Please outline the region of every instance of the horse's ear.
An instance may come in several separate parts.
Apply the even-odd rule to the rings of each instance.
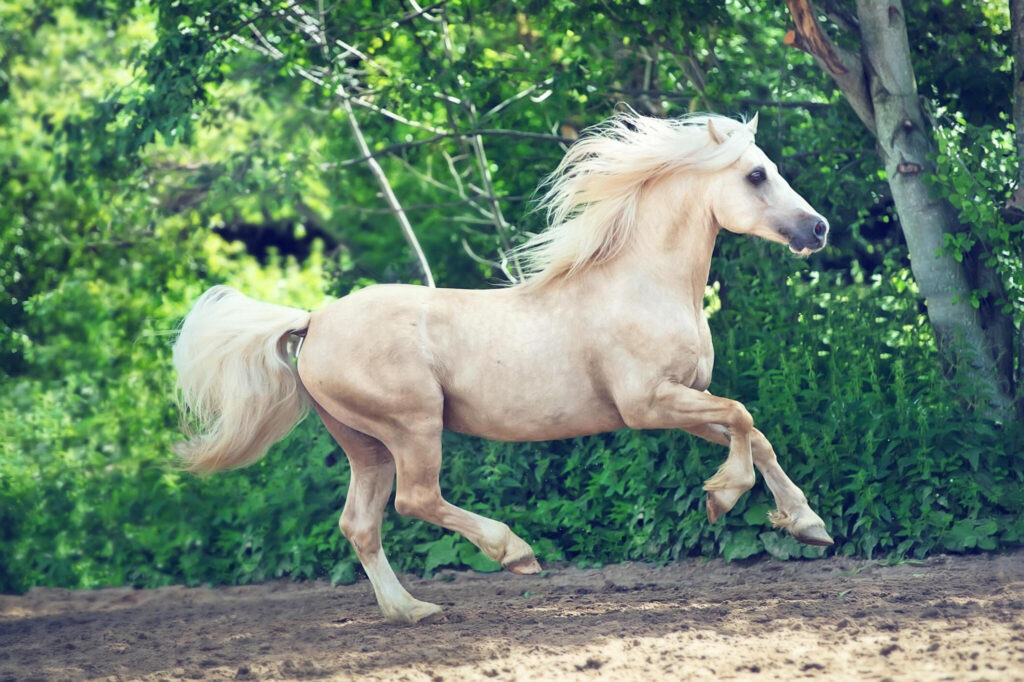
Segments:
[[[715,144],[720,144],[725,141],[726,137],[720,134],[716,129],[713,124],[710,118],[707,122],[707,129],[710,136],[712,140]]]
[[[746,123],[747,128],[749,129],[751,133],[756,135],[758,123],[758,114],[756,111],[752,119]]]

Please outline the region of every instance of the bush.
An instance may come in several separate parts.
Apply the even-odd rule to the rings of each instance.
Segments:
[[[709,303],[718,356],[713,392],[744,401],[792,479],[801,486],[838,544],[831,550],[800,545],[766,521],[774,502],[761,482],[713,527],[706,522],[701,485],[725,456],[725,449],[678,432],[619,432],[550,443],[508,444],[446,434],[442,486],[451,502],[504,521],[534,545],[540,559],[592,564],[626,560],[666,561],[693,554],[738,559],[765,553],[781,559],[836,553],[859,556],[921,557],[931,552],[988,550],[1020,544],[1024,530],[1018,511],[1024,503],[1020,424],[999,428],[968,416],[937,371],[932,338],[907,273],[893,266],[884,278],[824,276],[762,244],[727,239],[713,277],[720,283]],[[349,479],[344,456],[315,417],[308,420],[253,467],[200,480],[180,473],[168,452],[176,436],[167,336],[119,333],[103,328],[110,364],[67,375],[62,381],[20,380],[0,400],[8,447],[0,467],[1,590],[18,591],[33,585],[68,586],[245,583],[279,577],[354,580],[358,564],[336,525]],[[452,565],[492,571],[498,567],[462,538],[422,522],[398,517],[389,507],[384,526],[385,547],[397,569],[421,572]],[[260,294],[259,273],[245,258],[210,256],[222,276],[228,268]],[[294,266],[269,271],[274,288],[296,297],[303,271]],[[196,282],[181,288],[181,300],[161,308],[181,315],[188,299],[203,287]]]

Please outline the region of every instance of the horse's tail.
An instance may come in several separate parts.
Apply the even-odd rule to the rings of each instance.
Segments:
[[[309,401],[292,358],[291,335],[306,330],[310,320],[310,312],[254,300],[229,287],[216,285],[201,296],[185,319],[173,349],[173,361],[178,374],[178,391],[186,439],[175,447],[190,472],[202,474],[249,465],[262,457],[271,445],[284,437],[308,411]]]

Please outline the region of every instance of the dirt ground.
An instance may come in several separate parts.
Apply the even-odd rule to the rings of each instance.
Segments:
[[[659,568],[635,563],[595,569],[555,568],[539,576],[446,572],[431,580],[403,577],[413,595],[446,606],[445,615],[436,622],[411,626],[385,623],[379,614],[367,581],[337,588],[323,582],[269,584],[215,589],[172,587],[151,590],[109,589],[94,591],[36,589],[23,596],[0,596],[0,680],[120,679],[267,680],[347,679],[428,681],[501,680],[797,680],[1024,680],[1024,551],[998,555],[937,556],[920,563],[891,566],[839,558],[800,562],[689,560]]]

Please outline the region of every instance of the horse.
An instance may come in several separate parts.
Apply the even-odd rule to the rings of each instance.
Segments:
[[[726,460],[704,484],[707,517],[712,524],[755,483],[754,467],[761,472],[776,502],[769,519],[804,544],[832,545],[824,523],[779,465],[774,450],[741,402],[709,394],[714,352],[703,303],[714,244],[721,229],[785,244],[796,254],[806,255],[825,247],[829,223],[783,180],[776,166],[755,143],[757,115],[747,123],[716,115],[661,119],[624,111],[584,132],[541,187],[540,202],[550,225],[525,243],[520,253],[527,274],[518,283],[502,288],[463,290],[396,284],[370,285],[312,312],[254,300],[224,285],[205,291],[184,319],[173,350],[187,438],[177,447],[186,469],[200,475],[254,463],[312,408],[347,455],[352,475],[339,525],[360,560],[386,620],[414,623],[442,612],[440,606],[414,599],[399,582],[382,549],[381,519],[394,485],[396,511],[461,534],[511,573],[532,575],[542,570],[530,546],[504,523],[462,509],[445,500],[439,485],[443,429],[509,442],[561,439],[621,429],[680,429],[728,448]]]

